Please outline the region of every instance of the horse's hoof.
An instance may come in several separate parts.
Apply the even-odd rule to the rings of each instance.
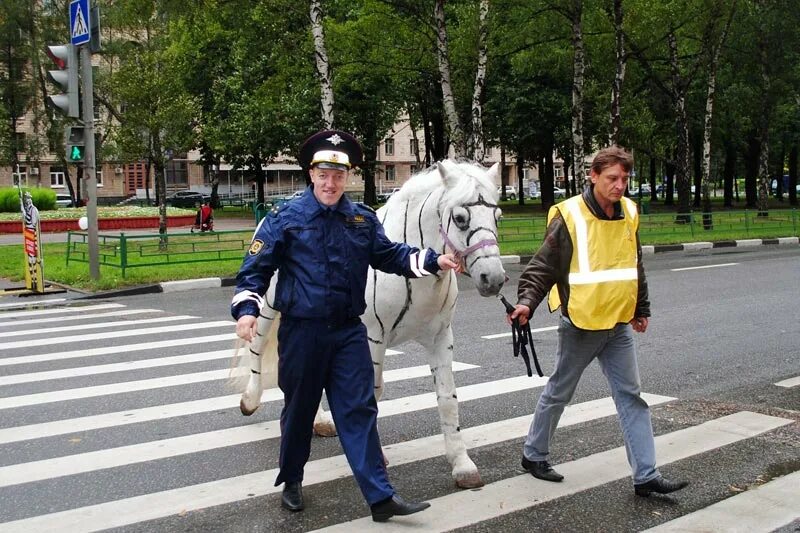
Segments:
[[[455,483],[458,488],[466,489],[470,489],[479,488],[485,485],[479,473],[476,471],[469,473],[465,473],[455,477]]]
[[[241,413],[245,416],[249,416],[253,414],[258,408],[258,406],[252,409],[248,408],[245,403],[243,399],[240,402],[240,409]]]
[[[337,432],[334,425],[330,424],[320,423],[322,424],[315,424],[313,428],[315,435],[322,437],[333,437],[337,436]]]

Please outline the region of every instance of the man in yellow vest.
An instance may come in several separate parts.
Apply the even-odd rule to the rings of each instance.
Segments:
[[[520,277],[517,304],[509,319],[519,318],[523,326],[549,291],[548,301],[551,312],[560,307],[562,312],[555,369],[539,399],[523,451],[522,466],[536,478],[560,483],[563,479],[548,462],[550,443],[564,408],[571,400],[582,373],[592,360],[597,358],[610,386],[622,428],[628,459],[632,469],[635,495],[647,497],[652,493],[669,493],[684,488],[689,482],[664,479],[656,467],[654,441],[649,408],[640,395],[640,380],[632,331],[644,333],[648,326],[650,307],[638,233],[638,217],[635,203],[624,196],[633,162],[632,155],[615,145],[598,152],[590,168],[591,185],[582,193],[550,208],[544,242]]]

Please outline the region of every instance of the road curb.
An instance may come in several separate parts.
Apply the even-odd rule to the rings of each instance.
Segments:
[[[93,299],[159,293],[168,293],[210,288],[236,286],[236,277],[214,277],[186,280],[162,282],[162,283],[85,295],[78,299]],[[757,246],[774,245],[800,245],[800,237],[783,237],[781,238],[729,240],[712,242],[700,242],[665,245],[648,245],[642,246],[643,255],[681,251],[694,251],[734,247],[751,248]],[[505,255],[500,257],[503,264],[527,264],[533,255]]]

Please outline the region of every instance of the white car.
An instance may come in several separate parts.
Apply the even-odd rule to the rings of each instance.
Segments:
[[[515,187],[510,185],[506,185],[505,189],[506,193],[506,198],[511,200],[515,200],[517,197],[517,193]],[[501,187],[498,187],[497,190],[498,194],[502,196],[501,191]]]
[[[69,194],[65,194],[57,193],[56,196],[56,205],[59,207],[70,207],[73,203]]]
[[[566,192],[564,189],[554,186],[553,188],[554,198],[557,199],[561,199],[566,198]]]

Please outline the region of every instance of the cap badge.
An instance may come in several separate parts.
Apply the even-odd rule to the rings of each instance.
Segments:
[[[335,146],[345,141],[338,134],[334,134],[334,135],[328,138],[327,140],[332,144]]]

